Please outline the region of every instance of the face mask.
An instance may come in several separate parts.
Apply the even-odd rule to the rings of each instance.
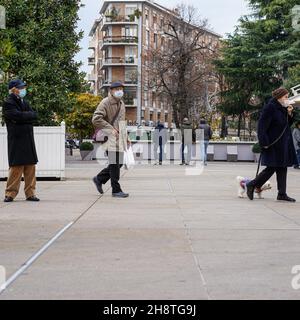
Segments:
[[[24,98],[26,96],[27,92],[27,90],[25,89],[21,89],[19,92],[19,94],[20,98]]]
[[[119,90],[115,92],[114,95],[115,97],[121,99],[122,98],[124,94],[123,90]]]

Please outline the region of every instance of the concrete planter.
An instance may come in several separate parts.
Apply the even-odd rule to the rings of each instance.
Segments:
[[[81,157],[83,161],[88,161],[92,160],[93,151],[91,150],[81,150],[80,153]]]

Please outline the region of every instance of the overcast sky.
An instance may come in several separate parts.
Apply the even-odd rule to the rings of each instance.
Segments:
[[[232,32],[237,24],[238,20],[241,16],[249,13],[248,3],[247,0],[184,0],[186,1],[178,0],[157,0],[154,1],[169,8],[175,7],[178,4],[183,2],[192,5],[198,9],[203,18],[208,19],[210,29],[224,36],[228,33]],[[102,4],[102,0],[82,0],[82,3],[86,5],[80,10],[79,15],[81,20],[78,25],[78,28],[84,31],[84,37],[80,43],[81,49],[80,53],[76,56],[76,60],[83,62],[82,71],[89,72],[90,68],[87,64],[87,59],[90,53],[88,49],[89,38],[88,35],[95,19],[99,17],[99,12]]]

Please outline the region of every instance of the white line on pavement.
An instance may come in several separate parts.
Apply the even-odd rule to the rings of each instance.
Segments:
[[[31,266],[34,261],[38,259],[54,242],[68,229],[74,224],[74,221],[72,221],[62,229],[49,241],[36,253],[26,262],[22,265],[22,267],[13,274],[0,288],[0,294],[20,276],[25,270]]]

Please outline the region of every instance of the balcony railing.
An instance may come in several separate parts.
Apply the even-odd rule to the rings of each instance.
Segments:
[[[109,57],[104,60],[105,65],[106,64],[133,64],[137,63],[135,57],[124,57],[126,58],[120,57]]]
[[[138,42],[138,37],[132,36],[105,36],[103,40],[104,42],[104,44],[111,43],[127,43],[132,44],[130,43],[137,44]]]
[[[137,85],[138,82],[137,79],[125,79],[124,83],[127,84],[132,84]]]
[[[138,82],[137,80],[125,80],[124,82],[125,86],[127,85],[131,86],[129,85],[133,85],[136,86]],[[110,80],[104,79],[103,81],[102,79],[101,86],[109,86],[112,82],[112,80]]]
[[[90,40],[89,43],[89,49],[96,49],[97,43],[95,40]]]
[[[300,95],[300,84],[298,84],[298,85],[292,88],[291,89],[293,93],[294,96]]]
[[[95,64],[95,57],[89,57],[88,60],[88,64],[91,65]]]
[[[88,81],[90,81],[95,82],[96,80],[96,75],[92,74],[89,74],[88,77]]]
[[[107,22],[107,23],[114,22],[137,22],[137,20],[135,16],[133,15],[119,15],[115,16],[107,15],[105,18],[104,23]]]

